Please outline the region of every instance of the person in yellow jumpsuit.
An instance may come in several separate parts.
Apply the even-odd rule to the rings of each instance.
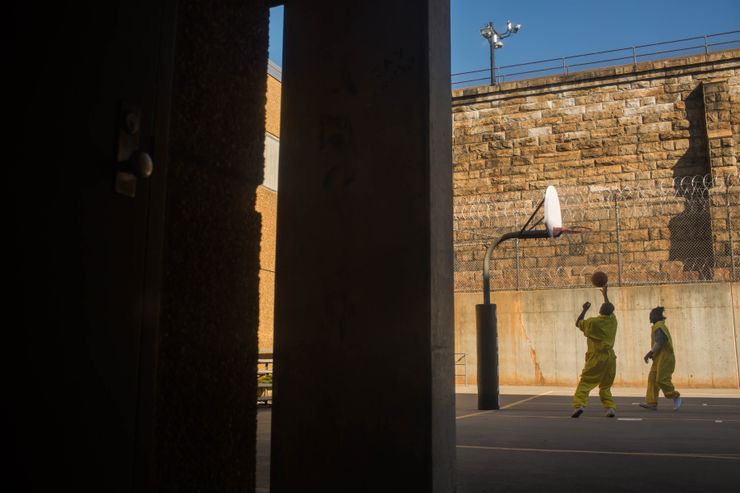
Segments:
[[[599,386],[599,395],[607,417],[616,417],[616,406],[610,390],[616,376],[616,356],[613,349],[617,330],[617,320],[614,314],[614,305],[608,301],[607,287],[601,289],[605,301],[600,307],[599,316],[585,319],[585,315],[591,305],[588,301],[583,306],[583,310],[576,321],[576,325],[583,333],[587,340],[587,350],[584,367],[577,388],[573,397],[573,403],[574,411],[571,416],[576,419],[584,412],[590,392],[594,387]]]
[[[646,402],[640,404],[641,407],[652,410],[657,410],[659,390],[662,390],[665,397],[673,400],[673,410],[677,411],[682,406],[682,400],[679,393],[672,384],[672,377],[675,367],[675,355],[671,335],[665,323],[664,307],[659,306],[651,310],[649,317],[651,324],[651,350],[645,355],[644,360],[647,364],[649,359],[653,360],[648,379]]]

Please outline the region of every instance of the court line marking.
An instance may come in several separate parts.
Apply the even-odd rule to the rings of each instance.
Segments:
[[[542,393],[535,396],[532,396],[528,398],[520,400],[502,407],[501,409],[507,409],[513,407],[522,403],[530,401],[539,397],[541,397],[549,394],[553,392],[554,391],[548,391],[543,393]]]
[[[559,419],[572,420],[571,415],[560,415],[556,416],[546,415],[532,415],[510,414],[498,414],[497,418],[525,418],[548,419]],[[692,418],[670,417],[664,417],[652,416],[648,418],[638,418],[640,419],[652,421],[691,421],[716,422],[716,418]],[[578,419],[582,420],[586,419],[590,420],[593,419],[604,420],[604,416],[600,414],[597,416],[589,416],[583,415]],[[482,411],[482,412],[474,414],[462,416],[457,418],[458,419],[465,417],[488,413],[489,411]],[[732,419],[724,419],[721,421],[735,423],[740,422],[740,420]],[[617,420],[626,419],[617,417]]]
[[[697,411],[699,407],[712,407],[735,408],[740,408],[740,405],[730,404],[703,404],[687,403],[684,401],[682,409],[690,408]],[[572,408],[572,403],[565,400],[561,401],[553,402],[535,402],[531,404],[534,406],[542,406],[565,407]],[[672,409],[673,404],[667,404],[658,407],[663,410],[668,410]],[[638,406],[641,402],[630,402],[629,406]],[[622,404],[618,402],[618,406],[628,407],[628,404]],[[592,403],[593,406],[601,406],[601,403]],[[553,395],[553,397],[560,397],[562,396],[557,396]],[[523,402],[527,400],[523,400],[518,402]],[[534,398],[530,396],[530,400]],[[735,412],[734,410],[727,412]],[[539,394],[537,397],[544,394]]]
[[[609,451],[569,449],[551,449],[529,448],[507,447],[473,446],[471,445],[457,445],[457,448],[479,450],[523,452],[556,453],[588,454],[601,455],[636,456],[683,458],[691,458],[723,460],[740,461],[740,456],[716,454],[693,454],[671,453],[645,452],[631,452]]]
[[[687,408],[710,407],[719,407],[740,408],[740,405],[726,404],[703,404],[700,406],[696,404],[683,402],[682,409]],[[535,406],[542,406],[565,407],[572,407],[572,403],[564,401],[560,402],[538,402],[532,404]],[[672,404],[668,404],[659,407],[662,409],[672,409]],[[638,406],[640,402],[631,402],[630,406]],[[616,404],[627,407],[627,404],[620,404],[619,402]],[[595,403],[592,405],[602,405],[599,403]]]
[[[546,391],[546,392],[524,399],[515,402],[502,407],[498,410],[502,410],[510,408],[522,403],[530,401],[539,397],[547,395],[552,393],[554,391]],[[466,418],[471,417],[487,414],[496,410],[486,410],[477,413],[473,413],[466,415],[456,417],[457,420]]]
[[[617,420],[622,421],[641,421],[644,419],[642,418],[617,418]]]

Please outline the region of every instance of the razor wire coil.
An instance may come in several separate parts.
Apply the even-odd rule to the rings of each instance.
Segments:
[[[590,287],[590,275],[597,269],[608,273],[611,285],[636,285],[740,281],[740,173],[722,175],[684,176],[671,179],[592,186],[558,186],[564,225],[590,228],[586,233],[563,235],[555,240],[537,240],[503,243],[494,253],[491,263],[491,288],[497,290]],[[459,292],[482,290],[482,264],[486,246],[501,234],[521,228],[541,199],[542,191],[533,190],[512,194],[484,194],[456,197],[454,203],[455,290]]]

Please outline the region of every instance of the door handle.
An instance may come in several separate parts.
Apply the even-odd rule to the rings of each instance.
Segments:
[[[141,133],[141,108],[124,102],[119,107],[120,123],[117,154],[118,164],[115,181],[115,191],[119,194],[133,198],[136,196],[136,188],[138,179],[147,179],[153,174],[154,164],[150,155],[140,149]]]
[[[139,178],[148,178],[152,175],[154,168],[152,157],[147,153],[139,150],[135,150],[129,159],[122,167],[122,171],[128,172]]]

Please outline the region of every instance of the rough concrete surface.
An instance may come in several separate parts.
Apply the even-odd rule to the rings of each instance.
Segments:
[[[699,285],[670,285],[610,288],[610,299],[614,302],[619,325],[615,347],[618,359],[615,386],[643,386],[650,368],[641,359],[650,347],[650,327],[648,316],[651,307],[661,305],[666,307],[667,323],[673,337],[677,363],[674,382],[678,387],[723,388],[738,388],[737,322],[738,318],[738,283],[718,283]],[[586,348],[586,340],[573,324],[586,300],[593,305],[587,316],[596,316],[602,295],[596,288],[583,289],[495,292],[491,300],[498,305],[499,369],[501,385],[574,385],[579,377]],[[482,301],[481,293],[455,293],[455,353],[465,353],[467,385],[476,385],[476,347],[475,304]]]

